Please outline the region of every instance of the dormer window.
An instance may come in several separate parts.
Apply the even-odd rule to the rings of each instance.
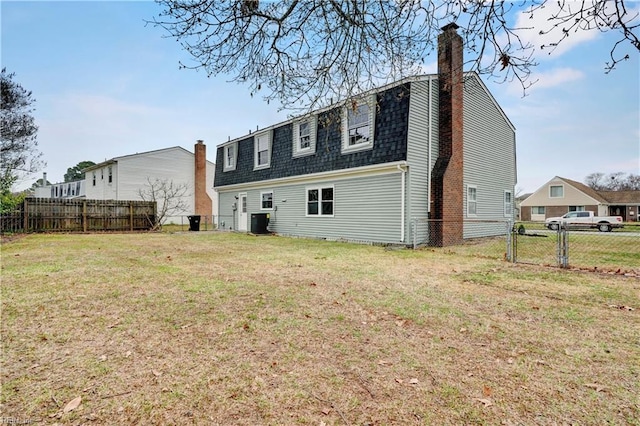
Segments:
[[[293,140],[294,144],[293,155],[294,157],[312,154],[315,152],[316,138],[316,116],[312,116],[293,122]]]
[[[254,170],[267,168],[270,167],[271,149],[271,131],[258,134],[254,138]]]
[[[375,97],[372,96],[367,98],[349,101],[343,108],[343,141],[342,152],[346,153],[370,149],[373,147],[375,104]]]
[[[224,146],[224,164],[223,171],[230,171],[235,170],[236,166],[237,158],[237,143],[235,143]]]

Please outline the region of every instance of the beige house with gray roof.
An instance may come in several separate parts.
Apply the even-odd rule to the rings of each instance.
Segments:
[[[547,218],[561,216],[570,211],[590,211],[599,216],[622,216],[624,221],[629,222],[638,221],[640,209],[640,191],[597,191],[580,182],[556,176],[520,203],[521,221],[543,221]]]

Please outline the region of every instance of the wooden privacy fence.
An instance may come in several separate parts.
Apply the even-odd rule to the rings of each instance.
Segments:
[[[71,199],[72,200],[41,198],[27,198],[16,211],[1,215],[1,229],[2,233],[11,232],[26,232],[51,231],[74,232],[107,231],[127,231],[148,230],[152,228],[156,217],[156,203],[143,201]]]

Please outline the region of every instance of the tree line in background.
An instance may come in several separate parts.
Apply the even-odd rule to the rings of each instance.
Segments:
[[[634,190],[640,190],[640,176],[632,173],[626,174],[622,172],[619,172],[607,174],[599,172],[595,172],[586,176],[584,182],[586,185],[595,190],[617,191]]]

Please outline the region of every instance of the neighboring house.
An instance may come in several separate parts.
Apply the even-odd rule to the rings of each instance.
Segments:
[[[541,187],[521,203],[521,216],[523,221],[543,221],[547,218],[561,216],[570,211],[590,211],[599,216],[622,216],[624,221],[637,221],[640,210],[640,191],[597,191],[580,182],[556,176]]]
[[[166,219],[165,223],[181,223],[183,215],[198,215],[211,216],[217,209],[217,195],[213,188],[213,178],[215,171],[215,164],[206,160],[206,146],[201,140],[195,144],[194,154],[179,146],[129,155],[116,157],[83,170],[85,174],[86,198],[90,199],[135,200],[140,200],[140,190],[149,189],[149,181],[161,180],[172,181],[174,185],[187,184],[187,194],[183,197],[187,207],[186,211]]]
[[[505,233],[505,221],[512,219],[514,188],[516,182],[515,129],[476,73],[462,73],[462,42],[454,24],[449,24],[439,38],[439,75],[426,75],[406,79],[342,103],[264,129],[218,145],[215,184],[219,197],[220,227],[242,231],[251,230],[251,214],[269,213],[269,230],[284,235],[366,242],[407,244],[416,237],[418,242],[441,246],[462,243],[463,239]],[[415,218],[424,219],[434,219],[431,225],[412,228]]]
[[[78,181],[41,185],[34,188],[34,197],[43,198],[70,199],[81,198],[85,198],[86,191],[84,179]],[[43,172],[43,178],[40,182],[48,182],[46,178],[47,174]]]
[[[515,206],[514,215],[516,220],[521,220],[521,205],[522,201],[523,201],[531,195],[531,193],[526,193],[515,197]]]

